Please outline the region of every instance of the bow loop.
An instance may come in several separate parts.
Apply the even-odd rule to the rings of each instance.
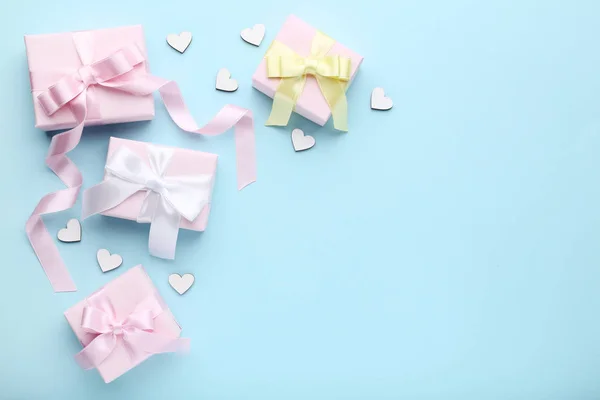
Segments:
[[[86,306],[83,311],[81,325],[84,330],[89,333],[101,334],[108,333],[112,331],[112,327],[115,323],[114,316],[110,314],[104,310],[97,308],[93,306]]]
[[[337,56],[327,56],[315,57],[317,56],[301,57],[296,55],[292,56],[287,55],[285,56],[273,55],[266,57],[267,67],[267,76],[270,78],[284,78],[301,77],[305,75],[311,75],[329,78],[345,82],[349,80],[351,75],[351,59],[347,57]]]
[[[349,81],[351,76],[351,59],[348,57],[344,57],[336,55],[332,56],[326,56],[319,59],[317,71],[319,75],[330,78],[334,78],[340,81],[345,82]]]
[[[83,82],[83,80],[77,71],[75,74],[67,76],[61,79],[45,91],[39,94],[37,98],[42,108],[46,114],[50,116],[57,112],[58,110],[84,92],[86,86]]]
[[[125,147],[121,147],[108,159],[105,168],[110,175],[132,183],[143,185],[148,181],[159,178],[159,175],[149,166],[144,161],[141,157],[132,151]]]
[[[168,192],[167,200],[177,211],[179,214],[189,221],[194,221],[199,215],[204,207],[208,202],[210,198],[210,192],[212,184],[213,175],[205,174],[198,175],[176,176],[166,178],[166,185]],[[190,199],[202,199],[199,201],[190,201]]]
[[[154,331],[154,319],[155,317],[152,310],[142,310],[133,313],[129,315],[123,324],[125,329],[129,329],[134,330],[138,329],[143,331],[152,332]]]
[[[145,60],[144,56],[136,45],[132,44],[121,49],[104,59],[92,64],[93,72],[98,76],[98,80],[100,84],[118,77],[120,77],[130,72],[138,65],[144,62]]]

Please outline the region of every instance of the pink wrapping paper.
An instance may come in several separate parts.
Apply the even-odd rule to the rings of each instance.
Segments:
[[[175,338],[179,337],[181,333],[181,328],[159,294],[143,267],[139,265],[132,268],[100,289],[110,298],[114,306],[117,318],[123,318],[130,314],[138,303],[148,296],[154,294],[163,308],[163,312],[153,320],[155,325],[154,329],[157,333]],[[150,355],[141,358],[134,362],[127,351],[123,344],[119,342],[113,352],[96,368],[107,384],[117,378],[147,359]],[[86,346],[93,340],[95,336],[84,331],[81,327],[81,323],[83,310],[86,305],[85,299],[67,310],[64,314],[73,331],[82,345]]]
[[[295,106],[295,112],[312,121],[322,126],[327,122],[331,115],[329,107],[320,89],[316,80],[313,76],[308,76],[304,89]],[[285,44],[301,56],[309,56],[313,38],[317,30],[294,15],[290,15],[274,39]],[[264,57],[252,78],[252,86],[273,99],[280,80],[267,78],[266,62]],[[349,87],[355,76],[363,60],[363,57],[337,42],[327,54],[332,55],[342,55],[352,59],[352,75],[347,87]]]
[[[36,127],[47,131],[74,127],[77,122],[69,107],[64,107],[51,116],[46,115],[37,98],[39,94],[67,74],[76,72],[83,64],[76,49],[72,32],[34,35],[25,35],[25,41],[34,107]],[[85,122],[85,126],[150,120],[154,118],[154,101],[152,95],[138,96],[128,93],[99,86],[89,87],[88,104],[92,111]],[[90,64],[106,57],[127,45],[136,44],[146,57],[146,52],[143,29],[141,25],[87,31],[90,35],[94,45],[86,47],[87,53],[81,55],[86,58],[84,64]],[[139,73],[148,72],[147,62],[136,67]]]
[[[166,176],[173,175],[187,175],[210,174],[213,176],[212,184],[214,185],[214,175],[215,177],[218,155],[193,150],[178,148],[174,148],[174,154],[167,170]],[[145,191],[139,191],[119,205],[101,214],[103,215],[130,220],[136,220],[141,208],[145,195]],[[124,146],[136,153],[149,164],[146,148],[147,150],[148,143],[111,137],[109,144],[107,159],[119,148]],[[200,215],[192,222],[188,221],[184,218],[181,219],[180,228],[197,231],[204,231],[207,225],[210,208],[210,202],[204,208]]]

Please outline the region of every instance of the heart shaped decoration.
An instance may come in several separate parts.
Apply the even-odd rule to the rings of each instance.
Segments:
[[[184,52],[190,44],[192,40],[192,33],[186,31],[179,34],[179,35],[175,34],[171,34],[167,35],[167,43],[174,49],[181,53],[185,53]]]
[[[383,88],[379,87],[373,89],[371,97],[371,108],[375,110],[379,110],[384,111],[391,109],[393,106],[393,102],[391,98],[385,96],[385,92]]]
[[[216,89],[221,91],[232,92],[238,90],[238,84],[236,80],[231,78],[231,73],[225,68],[221,68],[218,72],[216,80]]]
[[[295,152],[302,151],[312,148],[315,144],[315,138],[309,135],[305,135],[301,129],[296,128],[292,132],[292,142]]]
[[[265,26],[262,24],[257,24],[250,28],[246,28],[241,31],[241,38],[248,43],[255,46],[259,46],[264,38],[265,32]]]
[[[107,272],[115,269],[122,265],[123,260],[121,256],[117,254],[112,254],[106,249],[101,249],[97,251],[97,260],[102,271]]]
[[[182,276],[178,274],[173,274],[169,275],[168,281],[172,288],[176,291],[181,295],[188,291],[194,282],[195,278],[192,274],[187,273]]]
[[[60,229],[57,235],[58,239],[62,242],[68,243],[77,242],[81,241],[81,227],[80,222],[76,219],[70,219],[67,223],[66,228]]]

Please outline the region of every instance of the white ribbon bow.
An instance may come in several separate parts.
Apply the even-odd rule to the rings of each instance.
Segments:
[[[137,219],[138,223],[150,223],[149,244],[150,254],[159,258],[174,259],[177,239],[181,217],[191,222],[196,219],[210,198],[212,175],[207,174],[180,176],[164,176],[173,154],[172,149],[148,145],[149,166],[136,154],[125,147],[121,147],[111,156],[106,165],[107,176],[104,181],[84,191],[82,209],[82,219],[106,211],[120,204],[140,190],[147,190],[146,196]]]

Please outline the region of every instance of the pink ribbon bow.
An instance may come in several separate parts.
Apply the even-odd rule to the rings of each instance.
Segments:
[[[128,316],[121,320],[117,318],[114,308],[109,298],[102,291],[88,299],[88,304],[83,311],[81,325],[84,331],[97,336],[82,349],[74,358],[82,368],[87,369],[97,368],[114,350],[120,344],[125,347],[133,362],[141,361],[146,355],[170,352],[180,352],[189,350],[189,339],[165,336],[154,331],[154,319],[164,311],[154,295],[149,296],[141,302],[137,306]]]
[[[130,92],[130,88],[126,87],[137,80],[135,76],[127,77],[127,73],[133,71],[135,67],[143,63],[145,60],[144,56],[136,45],[132,44],[117,51],[110,56],[104,59],[89,65],[85,65],[80,68],[74,73],[63,77],[37,97],[46,114],[52,115],[64,106],[81,94],[92,85],[98,85]],[[109,82],[118,77],[122,77],[121,81]]]
[[[168,112],[175,123],[186,132],[215,136],[234,128],[237,158],[238,189],[240,190],[256,180],[256,168],[253,117],[251,111],[232,105],[225,105],[210,122],[202,127],[198,126],[186,106],[177,83],[151,75],[142,68],[146,58],[134,44],[122,48],[104,59],[93,63],[89,63],[90,51],[93,46],[93,35],[88,32],[73,33],[74,43],[83,65],[78,71],[64,76],[37,96],[45,112],[49,115],[64,107],[69,107],[76,120],[76,127],[53,137],[46,159],[46,163],[68,188],[44,196],[39,202],[26,223],[26,231],[30,242],[43,268],[56,292],[75,291],[76,287],[55,245],[42,220],[42,215],[67,210],[75,204],[83,181],[81,173],[75,165],[65,154],[72,151],[79,143],[88,112],[99,114],[99,109],[93,98],[93,88],[100,86],[140,96],[148,95],[158,90]],[[36,86],[37,78],[32,76],[32,86]]]

